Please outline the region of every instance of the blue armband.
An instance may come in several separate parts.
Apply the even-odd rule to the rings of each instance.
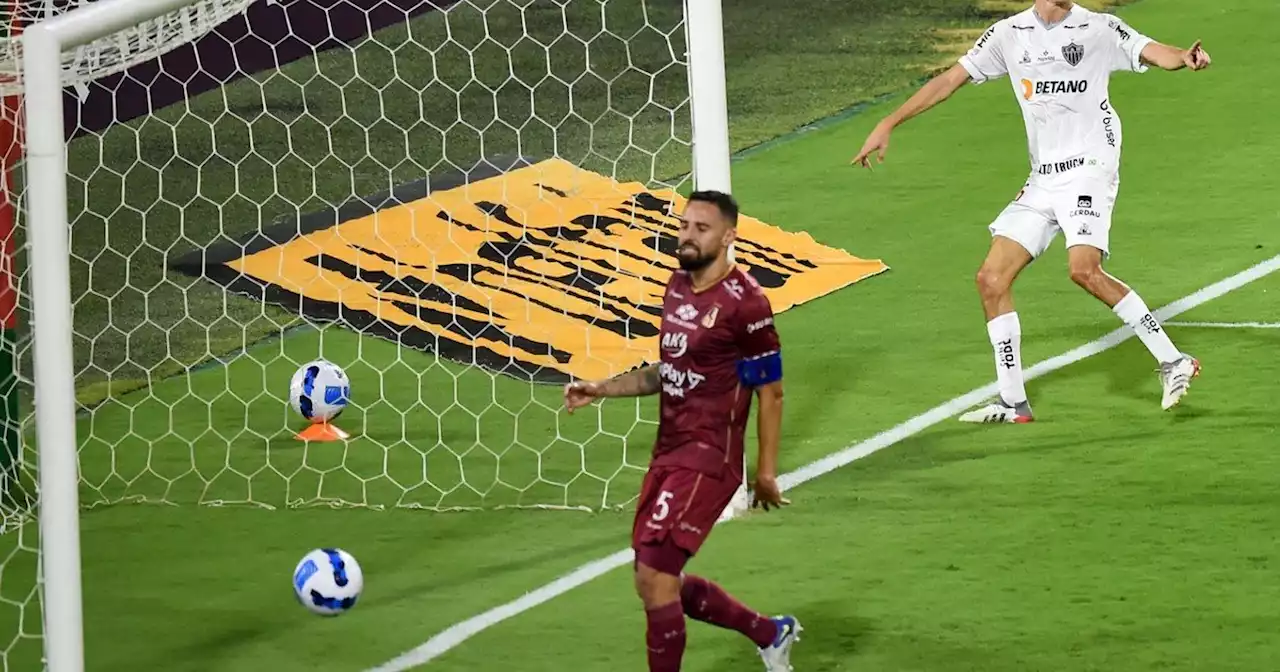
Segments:
[[[755,357],[739,361],[737,367],[738,378],[744,386],[753,387],[769,384],[782,379],[782,358],[778,350]]]

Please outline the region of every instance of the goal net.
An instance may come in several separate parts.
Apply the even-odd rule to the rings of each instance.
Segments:
[[[0,131],[6,190],[0,202],[0,235],[7,251],[0,279],[6,405],[0,626],[16,634],[3,655],[5,670],[29,669],[41,652],[41,607],[79,613],[79,583],[37,582],[37,574],[78,577],[77,510],[127,502],[188,506],[416,508],[437,511],[522,507],[609,510],[631,504],[648,460],[656,417],[656,398],[609,400],[568,417],[560,411],[563,382],[605,378],[657,361],[663,288],[673,268],[677,215],[690,187],[729,189],[727,120],[718,2],[630,0],[199,0],[66,0],[28,5],[11,1],[0,69],[6,112]],[[885,269],[744,215],[735,254],[780,312]],[[301,365],[321,358],[346,370],[352,402],[335,422],[350,438],[302,441],[308,422],[289,408],[290,380]],[[49,116],[22,119],[20,109],[58,110],[65,124],[60,134]],[[60,92],[48,45],[62,39]],[[70,317],[60,318],[64,284],[70,278]],[[32,408],[33,381],[42,401],[38,428]],[[39,336],[26,329],[33,311]]]
[[[83,504],[128,500],[275,507],[318,505],[451,509],[496,506],[605,507],[627,503],[647,456],[652,400],[612,402],[570,421],[559,414],[560,383],[621,373],[656,357],[657,304],[670,267],[673,191],[690,171],[691,131],[682,7],[631,0],[477,0],[444,4],[413,16],[384,0],[346,0],[338,5],[260,2],[155,64],[153,82],[134,87],[128,74],[89,84],[68,149],[76,377],[86,421],[80,429]],[[351,381],[351,404],[335,423],[351,440],[301,443],[295,435],[309,424],[285,403],[296,368],[319,357],[344,368]],[[153,111],[125,120],[103,115],[108,101],[150,95]],[[220,84],[191,97],[165,78],[170,71]],[[209,47],[239,67],[220,73],[204,53]],[[252,42],[277,54],[254,61]]]
[[[598,510],[633,500],[652,440],[654,399],[610,401],[567,419],[559,412],[561,384],[570,379],[609,377],[655,360],[662,288],[671,269],[678,191],[691,183],[692,128],[685,14],[680,3],[636,0],[344,0],[340,1],[202,0],[62,52],[79,500],[84,508],[129,502],[198,505],[409,507],[442,510],[519,506]],[[4,223],[16,300],[8,307],[15,435],[33,447],[31,297],[28,293],[21,104],[22,30],[31,23],[110,1],[7,2],[10,35],[4,43],[5,132],[13,135]],[[15,638],[4,654],[4,670],[30,669],[42,650],[34,511],[36,453],[13,451],[13,478],[6,481],[5,583],[0,589],[0,618]],[[287,405],[290,379],[301,364],[323,358],[345,369],[351,381],[351,403],[335,423],[352,436],[346,441],[301,441],[297,434],[309,424]]]

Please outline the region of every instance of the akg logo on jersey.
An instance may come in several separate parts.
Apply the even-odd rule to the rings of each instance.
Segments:
[[[1035,81],[1024,79],[1021,81],[1024,99],[1030,101],[1036,96],[1047,95],[1079,94],[1087,92],[1088,80],[1049,80]]]
[[[686,392],[694,389],[705,379],[705,375],[677,368],[668,363],[662,363],[659,368],[660,376],[663,382],[663,393],[669,396],[683,398]]]
[[[688,347],[688,335],[684,332],[663,332],[661,339],[661,345],[662,349],[673,357],[680,357],[684,355]]]

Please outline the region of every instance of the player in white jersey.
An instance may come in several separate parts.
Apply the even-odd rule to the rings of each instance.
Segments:
[[[1045,251],[1060,231],[1068,251],[1070,279],[1107,305],[1135,332],[1157,361],[1163,389],[1162,407],[1169,410],[1182,399],[1201,366],[1196,359],[1178,350],[1138,294],[1101,268],[1108,251],[1112,211],[1118,192],[1122,136],[1120,118],[1109,99],[1108,84],[1112,71],[1144,72],[1150,64],[1166,70],[1204,69],[1211,61],[1198,41],[1188,50],[1167,46],[1139,33],[1115,16],[1090,11],[1069,0],[1036,0],[1032,8],[993,24],[953,68],[933,79],[876,127],[853,162],[869,168],[874,153],[882,163],[894,128],[946,99],[967,82],[979,83],[1008,76],[1024,118],[1032,171],[1022,190],[991,224],[992,244],[976,278],[995,355],[999,398],[960,417],[965,422],[1025,423],[1034,419],[1024,386],[1020,349],[1020,325],[1010,290],[1020,271]]]

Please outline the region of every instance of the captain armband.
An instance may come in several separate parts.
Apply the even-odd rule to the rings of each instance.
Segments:
[[[737,365],[737,371],[739,379],[744,386],[755,387],[772,383],[782,379],[782,358],[780,352],[775,350],[752,358],[740,360]]]

